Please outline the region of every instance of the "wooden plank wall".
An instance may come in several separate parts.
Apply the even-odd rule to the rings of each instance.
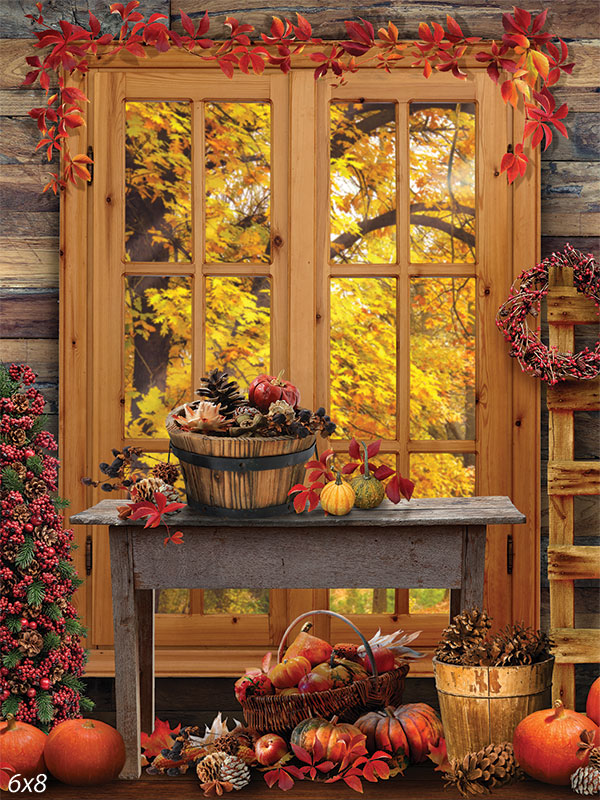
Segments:
[[[0,4],[0,74],[0,360],[27,361],[36,371],[47,399],[52,427],[56,432],[58,363],[58,198],[39,193],[49,166],[34,151],[37,135],[36,126],[26,112],[43,101],[42,91],[18,88],[26,72],[25,56],[32,53],[32,23],[23,16],[31,9],[23,0],[3,0]],[[533,0],[522,4],[532,11],[549,8],[549,26],[569,43],[576,66],[573,75],[564,77],[556,94],[559,102],[568,101],[571,110],[567,122],[570,138],[556,140],[543,155],[542,184],[542,256],[571,242],[575,247],[600,254],[598,199],[600,147],[600,95],[597,90],[600,41],[600,15],[597,0]],[[309,18],[319,35],[325,38],[344,35],[343,19],[361,16],[378,25],[392,19],[406,38],[415,35],[420,20],[444,21],[446,12],[454,15],[469,34],[498,39],[502,29],[500,13],[511,8],[514,0],[502,0],[496,3],[471,0],[405,0],[400,4],[386,0],[372,4],[329,0],[315,10],[315,4],[299,4],[292,7]],[[210,10],[217,35],[225,15],[230,13],[267,31],[271,15],[291,15],[291,4],[280,10],[257,0],[231,2],[212,0]],[[117,20],[109,14],[109,0],[52,0],[47,20],[64,18],[86,23],[88,8],[114,30]],[[598,424],[592,412],[580,412],[580,424],[576,428],[576,458],[598,458]],[[587,581],[576,587],[576,624],[593,625],[598,613],[597,585]],[[195,0],[142,0],[141,9],[147,13],[172,11],[175,24],[180,8],[198,20],[206,5]],[[545,556],[548,536],[545,484],[542,488],[542,622],[548,623],[548,596]],[[591,531],[599,516],[596,498],[584,498],[574,509],[580,530]],[[546,475],[547,447],[547,417],[542,420],[542,476]],[[582,693],[594,672],[583,664],[579,674]],[[598,544],[594,538],[586,535],[578,544]]]

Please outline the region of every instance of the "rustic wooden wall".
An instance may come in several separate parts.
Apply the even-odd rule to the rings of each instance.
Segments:
[[[43,102],[42,91],[18,88],[26,72],[25,58],[31,51],[32,23],[23,16],[34,6],[22,0],[1,0],[0,11],[0,85],[0,122],[1,126],[0,181],[1,224],[0,235],[0,359],[26,361],[36,370],[47,400],[52,429],[57,429],[58,331],[58,198],[39,192],[49,166],[34,149],[37,138],[36,124],[27,116],[28,109]],[[567,122],[570,139],[557,139],[543,155],[542,196],[542,255],[546,255],[570,241],[576,247],[599,254],[599,158],[600,96],[597,89],[600,37],[600,16],[597,0],[535,0],[522,4],[532,11],[548,7],[550,27],[568,41],[576,66],[573,75],[565,78],[556,94],[560,102],[567,100],[571,109]],[[372,4],[331,0],[315,11],[315,4],[295,6],[324,38],[344,35],[343,20],[361,15],[376,24],[392,19],[406,38],[415,35],[419,20],[443,21],[447,12],[452,13],[470,34],[488,38],[499,37],[501,30],[500,12],[512,8],[513,0],[494,3],[474,0],[381,2]],[[88,8],[114,30],[117,20],[108,13],[109,0],[47,0],[46,13],[48,21],[64,18],[86,24]],[[209,6],[216,23],[230,13],[267,31],[271,14],[290,15],[290,9],[269,8],[257,0],[235,3],[216,0]],[[576,458],[598,458],[598,419],[588,414],[580,418]],[[168,13],[172,6],[175,23],[180,8],[197,19],[206,7],[197,0],[141,0],[142,11]],[[580,624],[588,624],[590,615],[598,615],[598,593],[595,584],[577,587],[577,606]],[[597,497],[578,503],[577,512],[581,531],[589,537],[599,519]],[[543,622],[547,617],[547,590],[545,562],[541,564]],[[542,459],[547,458],[547,416],[543,415]],[[543,553],[547,542],[547,512],[542,513]],[[582,688],[593,672],[587,667],[580,670]]]

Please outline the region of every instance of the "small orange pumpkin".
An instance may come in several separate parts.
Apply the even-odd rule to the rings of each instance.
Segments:
[[[367,736],[367,747],[370,753],[378,749],[394,754],[401,750],[415,764],[426,760],[430,745],[436,745],[443,734],[442,723],[433,708],[423,703],[415,703],[401,706],[396,709],[389,706],[383,711],[369,712],[358,719],[355,724]]]
[[[296,686],[301,678],[311,670],[311,665],[309,660],[303,656],[296,656],[291,658],[286,658],[280,663],[276,665],[269,671],[268,675],[273,685],[278,689],[283,689]]]
[[[27,723],[15,719],[13,715],[7,715],[7,721],[0,722],[0,761],[6,762],[18,773],[27,779],[46,772],[45,762],[43,754],[47,739],[46,735],[39,729]]]
[[[304,720],[297,725],[292,732],[289,742],[300,747],[312,754],[315,745],[315,741],[319,741],[325,751],[324,759],[336,763],[341,762],[346,752],[345,743],[356,737],[360,737],[364,743],[367,737],[355,726],[349,723],[338,723],[338,717],[334,716],[330,721],[317,717]]]
[[[336,479],[327,483],[322,490],[320,494],[320,502],[323,509],[326,513],[337,516],[342,516],[348,514],[354,505],[356,494],[350,483],[343,481],[338,470]]]

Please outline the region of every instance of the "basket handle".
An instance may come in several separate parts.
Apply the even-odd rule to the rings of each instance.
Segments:
[[[300,615],[294,620],[290,624],[283,635],[278,649],[277,658],[277,663],[281,662],[285,642],[290,632],[297,623],[303,619],[316,615],[328,615],[341,620],[350,626],[360,638],[364,646],[372,668],[373,677],[377,677],[378,673],[372,649],[369,643],[359,629],[347,618],[339,613],[323,609],[319,609],[306,612]]]

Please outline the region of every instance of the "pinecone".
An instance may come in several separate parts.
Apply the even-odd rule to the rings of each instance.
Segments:
[[[239,758],[233,755],[226,755],[220,769],[219,780],[232,784],[234,789],[240,790],[250,782],[250,771],[248,766]]]
[[[532,664],[543,660],[548,657],[553,643],[545,632],[526,627],[522,624],[514,624],[507,626],[494,637],[490,645],[490,663],[494,666],[511,666]]]
[[[20,481],[24,481],[26,477],[27,469],[24,463],[16,461],[12,463],[11,462],[10,466],[16,473]]]
[[[15,412],[19,414],[24,415],[29,408],[29,400],[26,395],[22,394],[16,394],[11,397],[15,410]]]
[[[170,463],[160,463],[152,468],[151,475],[166,484],[173,486],[180,476],[180,470],[177,465]]]
[[[12,542],[8,542],[7,544],[2,547],[1,555],[4,561],[9,562],[13,562],[21,548],[20,544],[18,545]]]
[[[27,630],[20,633],[18,637],[19,649],[28,656],[32,657],[40,653],[43,647],[43,638],[41,634],[36,631]]]
[[[34,478],[29,481],[25,484],[25,490],[30,499],[35,499],[43,496],[48,492],[47,487],[45,481],[40,478]]]
[[[60,665],[56,665],[51,668],[47,675],[47,676],[51,681],[53,683],[58,683],[62,678],[65,672],[65,671]]]
[[[260,736],[257,731],[249,728],[241,728],[221,736],[214,741],[213,746],[218,751],[237,756],[241,760],[247,764],[252,764],[256,762],[256,756],[254,748],[254,744]]]
[[[476,647],[481,647],[486,639],[491,623],[485,611],[480,611],[476,608],[471,608],[454,617],[450,625],[442,632],[442,638],[435,652],[435,657],[441,662],[455,664],[464,664],[465,651],[471,651]]]
[[[218,752],[219,751],[206,755],[202,760],[198,762],[196,769],[197,775],[201,783],[205,783],[219,779],[220,771],[222,764],[228,756],[228,753]]]
[[[570,779],[571,787],[575,792],[581,795],[596,796],[600,793],[600,769],[596,766],[590,765],[580,767],[572,774]]]
[[[516,762],[512,744],[505,742],[501,744],[491,744],[476,753],[469,753],[462,759],[452,759],[449,770],[443,774],[447,781],[446,786],[454,785],[463,797],[480,794],[489,793],[493,788],[511,783],[521,777],[519,768]]]
[[[46,525],[38,525],[34,530],[35,538],[47,546],[53,546],[56,542],[58,538],[58,534],[56,530]]]
[[[135,501],[152,501],[156,492],[159,492],[165,495],[167,501],[172,502],[179,500],[179,494],[174,488],[160,479],[153,476],[149,476],[136,482],[132,488],[132,495],[135,495]]]
[[[25,504],[19,504],[13,508],[12,515],[12,519],[17,522],[23,524],[27,523],[31,517],[31,513]]]
[[[247,401],[239,390],[237,382],[226,373],[214,368],[208,375],[202,378],[200,388],[196,390],[196,394],[202,398],[211,402],[216,405],[220,405],[220,413],[224,416],[226,420],[232,420],[236,408],[246,405]]]
[[[21,428],[13,428],[7,435],[8,443],[13,445],[17,447],[23,447],[26,443],[26,435],[25,431]]]

